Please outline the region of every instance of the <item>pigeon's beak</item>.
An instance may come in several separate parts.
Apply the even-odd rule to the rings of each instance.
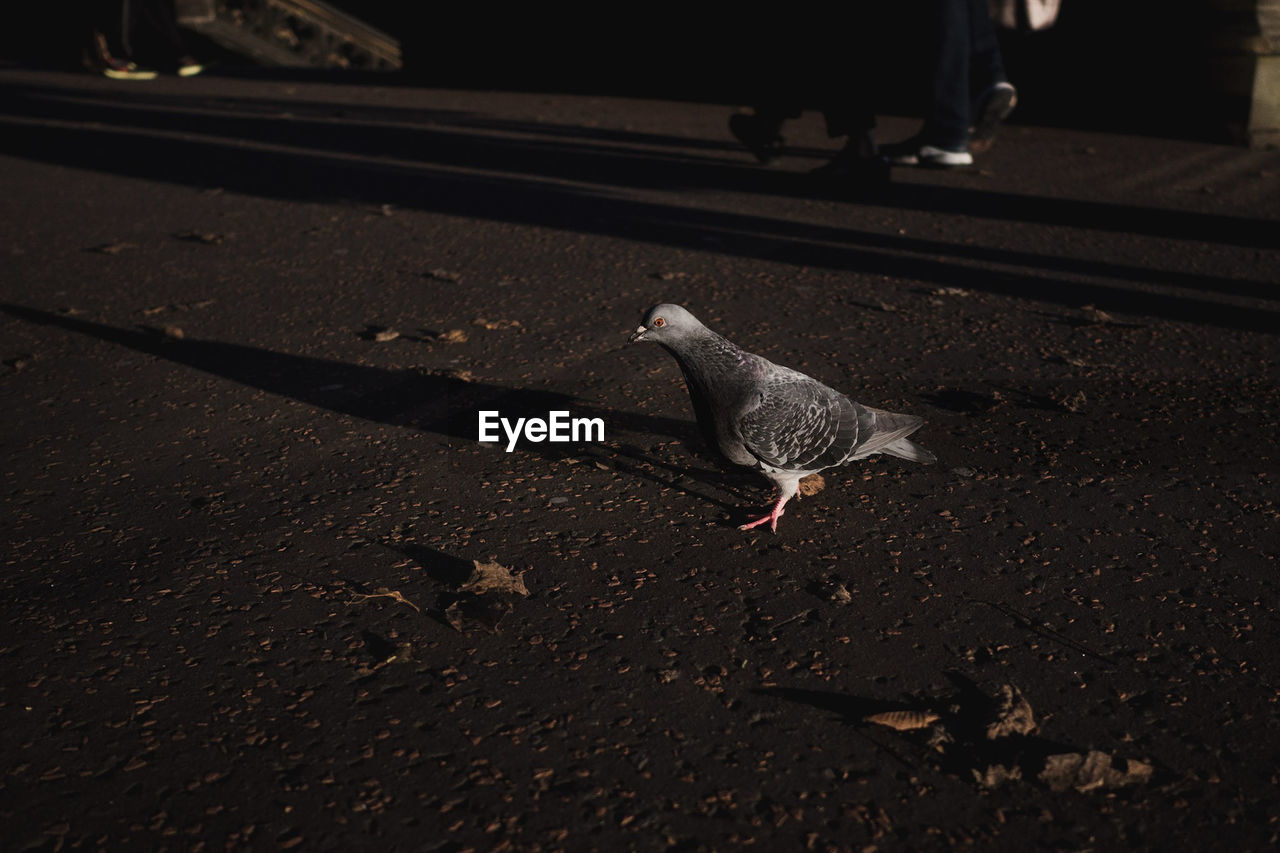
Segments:
[[[644,325],[638,327],[629,337],[629,342],[635,342],[644,340],[648,330]]]

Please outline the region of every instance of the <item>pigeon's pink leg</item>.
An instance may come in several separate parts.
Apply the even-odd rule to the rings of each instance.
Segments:
[[[768,522],[772,532],[776,533],[777,520],[784,514],[784,507],[791,496],[784,493],[779,498],[773,507],[769,514],[743,525],[738,528],[741,530],[748,530],[756,527],[766,522]]]

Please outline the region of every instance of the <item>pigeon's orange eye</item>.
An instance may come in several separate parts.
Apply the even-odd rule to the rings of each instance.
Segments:
[[[665,319],[661,317],[657,317],[653,322],[654,327],[662,327],[666,325]]]

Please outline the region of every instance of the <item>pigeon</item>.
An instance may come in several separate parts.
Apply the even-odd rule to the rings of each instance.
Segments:
[[[880,453],[927,464],[936,461],[935,454],[906,438],[925,423],[919,416],[889,412],[866,406],[804,374],[748,352],[708,328],[682,306],[664,303],[652,307],[628,340],[658,342],[672,354],[682,370],[703,438],[730,462],[758,470],[778,488],[778,497],[768,514],[740,526],[745,531],[766,523],[774,533],[788,501],[798,494],[799,481],[807,475]]]

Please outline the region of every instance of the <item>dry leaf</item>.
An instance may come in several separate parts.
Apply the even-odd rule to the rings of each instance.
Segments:
[[[386,342],[394,340],[400,337],[400,332],[392,328],[387,328],[374,333],[373,340],[377,342]]]
[[[1047,756],[1045,767],[1038,777],[1057,793],[1073,788],[1081,793],[1102,788],[1111,788],[1146,782],[1150,779],[1153,771],[1152,765],[1131,759],[1126,762],[1126,770],[1122,772],[1112,766],[1112,756],[1092,749],[1087,754],[1071,753]]]
[[[453,329],[438,336],[437,340],[447,343],[462,343],[468,341],[468,334],[463,329]]]
[[[398,663],[408,663],[413,662],[413,649],[411,643],[405,642],[398,645],[395,652],[389,655],[383,662],[387,664]]]
[[[1010,684],[1001,686],[1002,704],[995,720],[988,726],[986,732],[987,738],[993,740],[1013,734],[1028,735],[1034,732],[1037,727],[1031,707],[1018,688]]]
[[[1114,317],[1108,313],[1097,308],[1094,304],[1089,304],[1081,307],[1087,321],[1096,324],[1106,324],[1115,322]]]
[[[1020,780],[1022,776],[1021,768],[1015,765],[1011,768],[1001,764],[995,764],[987,767],[985,771],[981,773],[976,769],[972,769],[975,780],[985,788],[993,789],[998,787],[1005,782]]]
[[[513,575],[510,569],[496,562],[482,563],[477,560],[473,560],[475,568],[471,576],[459,587],[459,591],[479,595],[489,592],[508,592],[527,597],[529,592],[522,579],[523,572]]]
[[[484,318],[478,317],[471,321],[473,326],[477,326],[489,330],[496,330],[516,328],[521,326],[520,322],[515,320],[488,320]]]
[[[166,325],[162,327],[162,333],[166,338],[175,339],[183,339],[185,335],[184,331],[179,327],[175,325]]]
[[[475,375],[469,370],[457,368],[449,368],[444,370],[436,372],[436,375],[464,382],[470,383],[475,381]]]
[[[1075,394],[1064,400],[1058,401],[1061,406],[1068,411],[1075,413],[1081,411],[1084,407],[1087,401],[1086,394],[1082,391],[1077,391]]]
[[[177,239],[194,242],[202,243],[208,245],[221,244],[225,237],[221,234],[210,232],[187,231],[175,235]]]
[[[95,246],[92,251],[104,254],[114,255],[137,248],[137,244],[126,242],[117,242]]]
[[[34,358],[33,354],[25,353],[13,357],[4,359],[3,363],[9,372],[15,373],[22,370],[30,364]]]
[[[805,497],[811,496],[821,491],[825,488],[825,480],[820,474],[814,473],[803,478],[799,481],[798,490],[799,495]]]
[[[839,604],[844,605],[850,604],[853,600],[852,595],[844,583],[836,583],[831,590],[831,600]]]
[[[390,590],[385,587],[379,587],[371,594],[358,594],[356,599],[350,602],[352,604],[361,603],[370,599],[383,597],[390,598],[397,602],[409,605],[416,611],[421,612],[421,609],[411,601],[404,597],[400,591],[396,590]]]
[[[955,286],[946,286],[937,288],[932,291],[933,295],[940,296],[967,296],[971,293],[964,288]]]
[[[892,728],[898,731],[909,731],[928,727],[940,719],[938,715],[932,712],[913,710],[901,710],[884,712],[865,717],[864,721]]]
[[[426,277],[442,281],[457,282],[461,281],[461,274],[447,269],[439,268],[428,271],[425,275]]]

